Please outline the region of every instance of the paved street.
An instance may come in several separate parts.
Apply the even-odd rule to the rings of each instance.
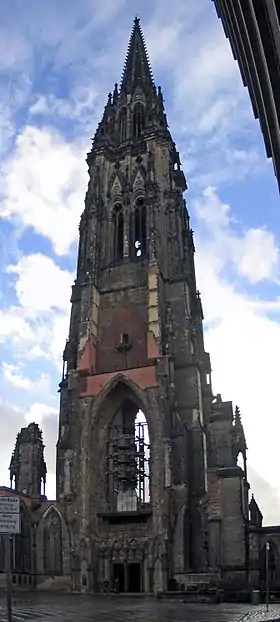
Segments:
[[[215,605],[198,605],[159,601],[150,598],[102,597],[85,597],[70,595],[41,594],[14,597],[13,608],[13,616],[14,622],[34,621],[43,622],[58,622],[62,620],[68,622],[196,622],[259,622],[266,619],[263,607],[259,608],[252,608],[246,605],[233,605],[229,604]],[[6,622],[5,600],[1,596],[0,601],[0,622]],[[272,607],[271,613],[276,612],[276,608]]]

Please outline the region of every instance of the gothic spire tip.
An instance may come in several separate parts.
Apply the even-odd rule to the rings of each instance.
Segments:
[[[140,19],[137,14],[134,19],[134,23],[129,41],[128,48],[125,57],[125,62],[121,82],[121,89],[125,87],[130,88],[140,80],[150,88],[154,86],[152,74],[146,46],[143,33],[140,24]]]

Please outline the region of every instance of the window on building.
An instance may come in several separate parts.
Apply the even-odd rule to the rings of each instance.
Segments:
[[[124,243],[124,222],[122,205],[118,203],[115,205],[113,215],[113,261],[120,261],[123,259],[124,247],[123,249]]]
[[[31,529],[29,517],[27,511],[25,507],[21,506],[20,515],[20,521],[21,525],[20,529],[20,533],[15,536],[15,571],[25,573],[31,572]]]
[[[132,244],[131,253],[134,258],[138,258],[146,256],[146,248],[147,244],[146,235],[146,208],[143,198],[138,198],[135,204],[134,211],[132,222],[131,240]]]
[[[145,110],[143,105],[139,103],[137,103],[134,108],[133,111],[133,137],[137,139],[141,138],[141,135],[143,130],[145,126]]]
[[[145,416],[133,401],[126,399],[115,416],[109,431],[109,437],[107,447],[107,490],[109,507],[113,510],[119,512],[135,512],[147,505],[150,500],[150,443],[148,426]]]
[[[126,108],[122,108],[119,113],[118,122],[119,132],[119,136],[120,142],[124,142],[126,140],[127,134],[127,112]]]
[[[45,520],[44,537],[44,567],[46,575],[54,576],[62,575],[62,533],[61,520],[58,512],[53,509],[50,511]]]

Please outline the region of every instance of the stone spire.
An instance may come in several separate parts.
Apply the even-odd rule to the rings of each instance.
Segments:
[[[155,88],[146,46],[142,30],[140,25],[140,21],[137,16],[134,21],[133,27],[129,43],[125,61],[121,83],[121,91],[132,92],[135,87],[139,84],[146,90],[150,89],[154,90]]]
[[[100,149],[113,149],[128,141],[134,142],[155,133],[171,141],[164,106],[164,102],[161,87],[156,88],[153,78],[143,34],[138,16],[136,17],[133,26],[125,59],[123,72],[120,86],[116,83],[112,92],[109,93],[102,118],[97,128],[93,141],[92,149],[88,156],[87,161],[89,165],[93,161],[92,156]],[[174,158],[178,157],[174,144]],[[96,188],[97,184],[93,182],[92,187]],[[180,170],[177,176],[183,175]]]

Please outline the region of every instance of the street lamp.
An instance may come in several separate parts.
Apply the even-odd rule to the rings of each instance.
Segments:
[[[267,540],[266,542],[266,554],[265,558],[266,570],[266,610],[268,613],[269,605],[269,558],[270,544]]]

